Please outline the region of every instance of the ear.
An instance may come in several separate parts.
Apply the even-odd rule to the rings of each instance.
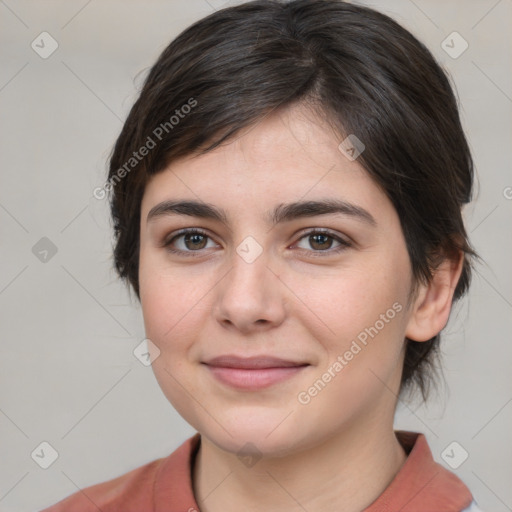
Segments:
[[[464,254],[461,250],[455,258],[445,258],[435,271],[430,282],[425,285],[420,285],[418,293],[410,312],[410,316],[404,336],[414,341],[427,341],[438,334],[447,324],[451,309],[454,292],[462,271],[464,260]]]

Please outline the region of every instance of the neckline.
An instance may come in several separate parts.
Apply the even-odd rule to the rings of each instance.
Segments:
[[[380,496],[362,512],[394,512],[398,509],[402,512],[430,512],[441,509],[445,512],[458,512],[469,506],[473,498],[468,488],[456,475],[434,461],[425,436],[420,433],[399,430],[394,433],[408,456],[393,479]],[[165,459],[156,476],[154,487],[154,512],[176,512],[184,510],[200,511],[193,492],[193,472],[198,451],[201,444],[201,434],[198,432],[183,443],[178,449]]]

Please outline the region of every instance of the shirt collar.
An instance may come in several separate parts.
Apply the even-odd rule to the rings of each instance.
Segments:
[[[431,451],[423,434],[396,430],[395,434],[408,456],[405,462],[389,485],[379,497],[362,512],[430,512],[434,511],[453,512],[459,512],[471,504],[472,496],[466,485],[453,473],[434,461]]]
[[[408,455],[407,459],[387,488],[364,512],[430,512],[434,511],[459,512],[471,503],[472,495],[464,483],[454,474],[435,462],[424,435],[412,432],[396,431],[396,436]],[[192,468],[201,440],[201,434],[197,433],[185,441],[178,449],[165,459],[157,474],[154,489],[154,512],[200,512],[193,493],[192,476]]]

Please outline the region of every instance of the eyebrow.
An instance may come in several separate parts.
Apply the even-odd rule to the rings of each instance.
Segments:
[[[271,212],[266,213],[265,219],[268,224],[275,225],[301,218],[321,215],[340,214],[356,219],[372,226],[378,225],[373,216],[366,210],[359,206],[350,203],[343,200],[329,198],[321,200],[303,201],[277,205]],[[225,225],[229,224],[226,212],[222,209],[204,202],[192,200],[173,201],[168,200],[155,205],[149,212],[147,218],[148,223],[160,217],[171,215],[183,215],[219,221]]]

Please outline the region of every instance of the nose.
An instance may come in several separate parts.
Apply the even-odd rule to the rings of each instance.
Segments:
[[[261,331],[277,327],[283,322],[286,314],[286,287],[280,279],[276,271],[272,269],[267,258],[263,252],[256,260],[249,263],[242,258],[238,253],[234,253],[231,267],[215,288],[216,294],[213,310],[216,318],[225,328],[237,330],[245,334],[255,331]]]

